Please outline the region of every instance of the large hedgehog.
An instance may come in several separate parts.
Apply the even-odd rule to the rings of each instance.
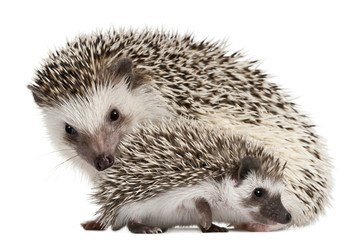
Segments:
[[[287,163],[281,163],[271,150],[240,134],[234,134],[229,131],[224,131],[212,126],[206,126],[200,122],[181,118],[154,122],[147,122],[137,127],[134,132],[124,137],[119,146],[121,154],[113,166],[100,174],[100,178],[96,184],[94,198],[95,202],[100,205],[99,215],[97,223],[103,229],[110,226],[115,230],[127,225],[130,230],[135,233],[158,233],[176,225],[198,225],[203,232],[228,231],[215,225],[211,221],[223,222],[235,225],[242,223],[250,230],[266,231],[275,230],[288,226],[292,217],[282,204],[281,199],[285,194],[285,189],[282,182],[283,170]]]
[[[288,163],[284,171],[284,182],[287,192],[286,197],[289,201],[281,200],[293,216],[293,224],[298,226],[307,225],[318,217],[329,202],[331,186],[331,166],[320,137],[315,133],[314,126],[307,117],[299,112],[296,107],[276,85],[268,81],[268,76],[256,68],[256,61],[248,61],[240,53],[228,54],[223,44],[219,42],[195,41],[192,36],[146,30],[140,32],[129,30],[112,30],[104,33],[99,32],[88,35],[81,35],[49,56],[37,73],[33,84],[29,86],[36,102],[42,108],[50,135],[57,149],[72,149],[61,152],[68,158],[73,159],[76,164],[81,163],[82,167],[94,173],[92,169],[103,170],[111,166],[117,153],[117,146],[121,138],[133,129],[136,123],[141,122],[147,119],[157,121],[162,117],[171,117],[179,115],[232,130],[261,142],[273,151],[276,156]]]

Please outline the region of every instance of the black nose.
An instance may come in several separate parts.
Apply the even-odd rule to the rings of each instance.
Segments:
[[[291,214],[290,213],[286,213],[285,217],[286,223],[287,223],[291,222],[292,218]]]
[[[102,154],[104,155],[100,155],[95,159],[94,163],[95,167],[98,171],[102,171],[108,168],[113,165],[114,161],[114,157],[112,155]]]

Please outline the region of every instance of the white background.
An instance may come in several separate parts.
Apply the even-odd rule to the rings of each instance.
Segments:
[[[242,50],[251,58],[263,60],[261,68],[274,75],[272,80],[289,91],[303,111],[309,114],[317,125],[317,132],[327,139],[327,145],[335,166],[335,184],[332,207],[318,222],[305,228],[269,233],[231,232],[227,234],[202,234],[195,230],[172,230],[162,235],[147,237],[165,239],[182,239],[194,237],[213,239],[221,238],[266,239],[329,239],[333,237],[354,236],[359,239],[362,216],[362,165],[363,131],[362,127],[363,47],[363,8],[358,1],[300,1],[215,1],[129,1],[91,1],[79,2],[71,1],[45,2],[25,1],[0,4],[1,32],[0,43],[0,98],[1,109],[0,202],[0,239],[114,239],[147,238],[141,235],[132,235],[125,229],[118,232],[86,232],[80,227],[79,223],[92,217],[96,207],[90,204],[87,194],[90,193],[90,186],[79,174],[72,172],[71,167],[63,165],[49,144],[40,115],[26,86],[34,76],[34,69],[40,66],[40,62],[51,51],[79,33],[88,33],[97,29],[107,29],[111,26],[120,27],[163,27],[181,32],[194,32],[197,38],[228,39],[230,51]]]

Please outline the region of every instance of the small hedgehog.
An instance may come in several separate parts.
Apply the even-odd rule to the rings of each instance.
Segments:
[[[159,121],[163,117],[171,118],[181,116],[235,131],[261,142],[266,146],[274,150],[274,154],[284,161],[290,163],[285,167],[283,180],[286,187],[288,202],[283,204],[290,209],[293,216],[293,225],[300,226],[306,225],[317,219],[329,203],[332,185],[331,172],[332,168],[323,143],[307,116],[300,113],[296,107],[280,89],[268,80],[268,76],[255,67],[257,62],[248,60],[239,53],[229,54],[221,42],[195,41],[192,36],[151,30],[137,31],[120,29],[78,36],[64,47],[52,53],[36,73],[34,83],[29,86],[36,102],[43,111],[48,131],[55,146],[66,157],[93,176],[111,166],[118,155],[117,145],[124,136],[132,131],[137,124],[147,120]]]
[[[284,165],[268,150],[248,138],[201,124],[195,121],[181,119],[161,121],[157,123],[147,122],[141,126],[133,133],[125,137],[119,146],[122,157],[116,160],[114,166],[102,173],[96,187],[96,191],[93,196],[96,203],[100,205],[98,223],[102,229],[112,226],[113,231],[127,225],[132,233],[160,233],[171,227],[178,225],[198,225],[203,232],[223,232],[228,230],[211,223],[215,221],[228,223],[233,225],[244,223],[251,226],[257,225],[260,231],[274,230],[287,226],[292,217],[282,204],[281,197],[284,191],[282,176]]]

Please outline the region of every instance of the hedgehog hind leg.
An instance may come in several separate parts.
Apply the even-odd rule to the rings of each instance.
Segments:
[[[90,220],[92,221],[87,221],[83,223],[81,223],[81,226],[86,230],[93,230],[100,231],[105,230],[105,227],[100,224],[97,220]]]
[[[148,226],[144,224],[132,220],[130,221],[129,221],[127,225],[130,232],[135,233],[151,234],[162,233],[166,231],[168,229],[162,229],[158,227],[154,227]]]

